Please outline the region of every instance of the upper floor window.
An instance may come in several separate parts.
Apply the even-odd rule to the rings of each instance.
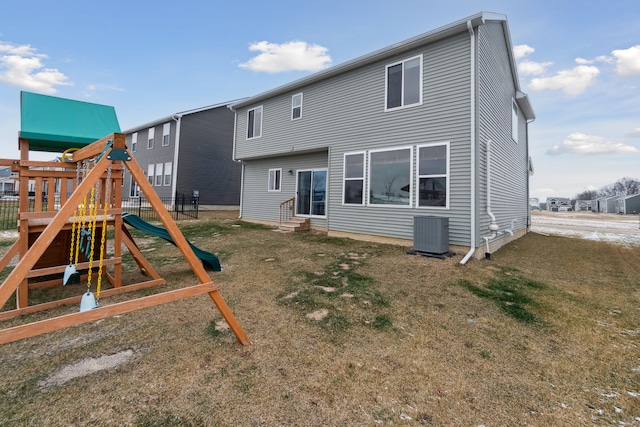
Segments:
[[[262,119],[263,108],[264,107],[260,106],[255,108],[248,111],[247,139],[256,138],[261,137]]]
[[[269,172],[268,191],[281,191],[281,183],[282,169],[270,169]]]
[[[442,144],[432,144],[418,147],[418,207],[435,207],[448,208],[449,166],[449,143]]]
[[[139,133],[135,132],[132,134],[131,145],[131,152],[136,152],[137,144],[138,134]]]
[[[387,65],[386,70],[386,110],[413,105],[422,103],[422,55],[417,56],[398,63]]]
[[[518,142],[518,107],[515,101],[516,100],[512,100],[512,137],[515,142]]]
[[[364,159],[365,153],[344,154],[344,190],[343,203],[346,204],[364,205]]]
[[[163,126],[163,133],[162,142],[162,146],[168,146],[169,144],[170,124],[171,123],[165,123]]]
[[[149,128],[148,133],[148,141],[147,148],[149,149],[153,149],[154,147],[154,140],[155,128]]]
[[[411,206],[411,186],[412,164],[412,148],[401,148],[397,149],[370,151],[369,156],[369,205]]]
[[[301,93],[297,94],[292,96],[292,113],[291,117],[293,121],[294,120],[301,118],[302,110],[302,108],[303,94]]]

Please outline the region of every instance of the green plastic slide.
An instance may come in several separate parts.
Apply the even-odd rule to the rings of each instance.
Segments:
[[[125,223],[133,227],[150,235],[162,238],[175,245],[175,243],[166,229],[149,223],[144,220],[137,215],[125,212],[121,215]],[[205,268],[209,268],[217,272],[222,271],[220,264],[219,259],[211,253],[198,248],[187,240],[187,241],[197,257],[202,261]]]

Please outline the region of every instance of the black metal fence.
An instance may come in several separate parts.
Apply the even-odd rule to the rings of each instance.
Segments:
[[[197,219],[199,210],[199,198],[184,194],[175,197],[167,198],[161,198],[162,203],[173,219]],[[18,196],[4,196],[0,198],[0,231],[13,230],[17,230],[19,201]],[[152,221],[159,220],[149,201],[144,197],[137,197],[135,198],[123,198],[122,203],[123,212],[127,212],[135,214],[148,221]],[[28,211],[31,212],[34,210],[35,201],[30,198]],[[47,203],[42,203],[42,210],[47,211]],[[59,206],[56,201],[56,210]]]

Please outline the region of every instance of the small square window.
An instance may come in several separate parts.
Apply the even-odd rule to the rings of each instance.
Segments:
[[[270,169],[269,172],[268,191],[273,192],[277,192],[281,191],[281,183],[282,169]]]
[[[400,62],[386,66],[386,110],[414,105],[418,105],[422,103],[422,55]]]

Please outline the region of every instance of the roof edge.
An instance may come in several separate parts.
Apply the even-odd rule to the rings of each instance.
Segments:
[[[419,35],[394,44],[310,75],[251,97],[245,99],[231,105],[230,108],[233,110],[251,105],[271,97],[295,90],[300,87],[320,81],[372,63],[379,60],[414,48],[427,43],[433,42],[460,32],[467,32],[467,23],[470,22],[475,27],[485,23],[485,21],[500,21],[506,23],[506,15],[490,12],[480,12],[470,16]]]
[[[170,121],[183,116],[209,110],[212,109],[224,107],[227,108],[233,104],[241,101],[246,98],[237,99],[192,109],[179,112],[136,126],[123,131],[121,133],[127,134],[143,129],[144,129],[163,123]]]

